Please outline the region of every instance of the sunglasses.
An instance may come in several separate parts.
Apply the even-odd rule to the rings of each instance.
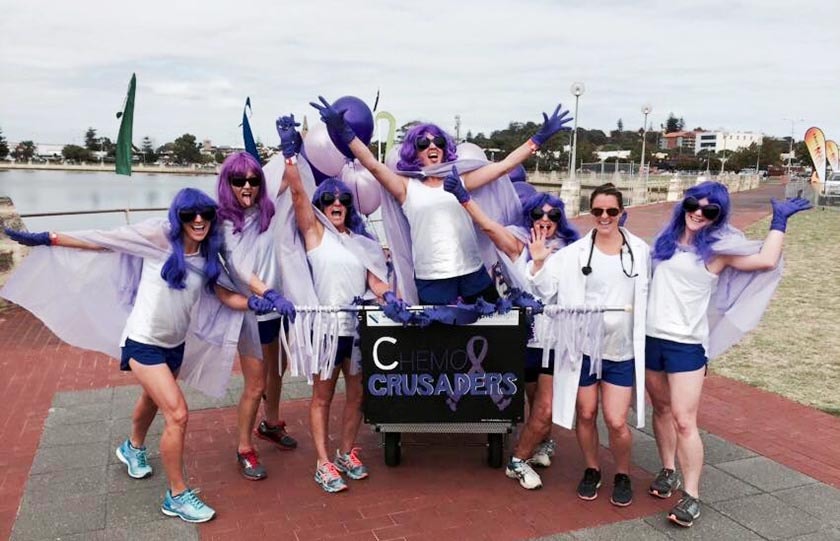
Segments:
[[[700,204],[696,197],[687,197],[683,202],[682,207],[685,212],[689,213],[693,213],[700,209],[703,217],[713,222],[720,215],[721,211],[720,205],[712,203],[702,206]]]
[[[187,209],[179,211],[178,215],[180,222],[186,224],[191,223],[200,215],[203,220],[208,222],[214,220],[216,216],[216,209],[211,207],[212,208],[204,208],[196,210],[194,209]]]
[[[600,217],[605,213],[610,217],[616,217],[621,213],[621,209],[615,207],[607,208],[599,208],[598,207],[590,209],[590,214],[596,218]]]
[[[557,208],[553,208],[546,212],[539,208],[535,208],[531,210],[530,215],[531,219],[535,222],[540,220],[546,215],[550,221],[557,223],[561,220],[562,216],[562,211]]]
[[[333,204],[337,199],[340,204],[345,207],[349,207],[352,203],[352,195],[348,193],[340,193],[337,197],[334,193],[326,192],[320,195],[319,201],[322,207],[327,207]]]
[[[260,186],[260,181],[259,177],[232,177],[228,180],[232,186],[241,188],[245,186],[246,182],[251,188]]]
[[[415,147],[417,151],[422,151],[430,147],[431,143],[434,143],[437,148],[441,149],[445,149],[446,145],[446,139],[442,136],[434,136],[431,140],[426,137],[419,138],[415,140]]]

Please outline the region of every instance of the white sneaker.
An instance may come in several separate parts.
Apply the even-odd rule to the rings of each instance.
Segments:
[[[546,468],[551,465],[551,460],[555,453],[556,443],[552,440],[545,440],[539,444],[532,457],[527,461],[535,466]]]
[[[527,462],[511,457],[506,467],[506,476],[513,479],[518,479],[521,486],[526,489],[531,490],[542,488],[541,478]]]

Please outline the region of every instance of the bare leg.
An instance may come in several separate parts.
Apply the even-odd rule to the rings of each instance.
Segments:
[[[257,413],[265,388],[265,365],[261,360],[253,357],[241,356],[240,363],[244,380],[244,386],[238,407],[237,427],[238,431],[238,443],[237,452],[242,453],[253,450],[252,435]]]
[[[187,489],[184,479],[183,468],[183,452],[185,435],[188,419],[187,405],[180,388],[175,381],[175,377],[165,364],[150,366],[144,365],[131,358],[129,364],[135,376],[143,387],[144,391],[163,413],[165,425],[160,444],[160,449],[162,461],[172,494],[180,494]]]
[[[279,346],[279,341],[275,340],[269,344],[262,344],[263,357],[265,364],[265,400],[263,406],[263,415],[268,424],[275,427],[279,421],[279,406],[281,394],[283,373],[281,370],[285,371],[285,363],[281,363],[280,358],[281,354]]]
[[[633,388],[614,385],[607,382],[601,382],[602,402],[605,421],[609,431],[610,449],[616,463],[616,473],[629,473],[632,444],[632,435],[626,421],[633,394]]]
[[[513,457],[525,460],[531,457],[536,446],[551,432],[553,385],[553,377],[546,374],[540,374],[533,405],[528,418],[513,453]]]
[[[350,375],[351,359],[345,359],[342,365],[342,369],[345,381],[346,399],[343,415],[341,444],[340,451],[343,453],[349,453],[354,446],[358,432],[362,419],[362,400],[363,392],[361,372],[355,375]]]
[[[151,396],[144,389],[142,392],[135,405],[132,416],[132,428],[130,438],[130,444],[136,448],[143,447],[150,426],[158,410],[158,408]]]
[[[314,376],[312,399],[310,403],[310,427],[317,456],[318,465],[330,460],[327,448],[327,442],[329,427],[329,413],[339,373],[339,369],[334,369],[330,379],[322,380],[318,374]]]
[[[589,386],[582,386],[578,388],[576,407],[576,422],[575,431],[578,442],[584,457],[585,463],[587,468],[599,469],[598,455],[599,437],[596,424],[598,409],[599,382]]]
[[[533,404],[536,392],[537,384],[536,382],[525,382],[525,392],[528,409],[530,416],[530,412],[533,408]]]
[[[671,391],[671,406],[677,438],[677,453],[681,465],[685,483],[684,488],[686,492],[695,498],[699,498],[699,482],[703,464],[704,452],[697,425],[697,416],[702,389],[705,376],[705,367],[691,372],[681,372],[668,374],[668,379]]]
[[[671,410],[671,391],[667,375],[662,371],[646,370],[645,385],[653,407],[653,428],[657,447],[663,468],[675,470],[677,437]]]

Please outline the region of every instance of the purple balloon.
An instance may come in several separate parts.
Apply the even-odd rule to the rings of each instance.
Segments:
[[[372,113],[368,106],[361,99],[351,96],[344,96],[337,99],[332,105],[338,111],[345,110],[344,117],[346,121],[352,128],[358,138],[366,145],[370,144],[374,129],[374,121]],[[328,132],[331,140],[336,147],[343,155],[349,159],[354,159],[354,156],[346,143],[343,142],[339,134],[333,130],[328,128]]]
[[[509,177],[512,183],[526,182],[527,176],[525,168],[521,164],[516,166],[513,170],[508,173]]]
[[[537,190],[532,185],[525,182],[515,182],[513,186],[522,204],[530,197],[536,194]]]

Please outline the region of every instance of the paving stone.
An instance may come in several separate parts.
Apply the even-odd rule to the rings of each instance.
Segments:
[[[754,452],[727,441],[715,435],[707,433],[701,436],[704,447],[704,463],[714,465],[725,462],[758,456]]]
[[[101,530],[105,525],[106,501],[106,495],[85,495],[54,501],[47,504],[22,506],[12,534],[12,540],[24,540],[48,538],[55,538],[60,536]],[[49,516],[49,520],[44,519]]]
[[[41,438],[40,447],[49,447],[107,441],[111,427],[112,421],[109,420],[105,421],[97,421],[88,423],[64,425],[54,425],[46,427]]]
[[[105,388],[83,391],[72,391],[56,393],[53,398],[52,407],[63,408],[67,408],[83,404],[105,403],[109,403],[112,399],[114,388]]]
[[[730,474],[767,492],[772,492],[793,487],[816,483],[816,480],[793,470],[762,456],[755,457],[718,464],[718,468]]]
[[[732,519],[768,539],[785,539],[812,533],[819,530],[821,526],[814,518],[789,505],[770,494],[762,494],[715,504],[715,508]]]
[[[802,536],[792,537],[787,541],[840,541],[840,528],[824,527],[822,529],[816,532]]]
[[[133,525],[122,530],[128,540],[141,539],[144,541],[169,541],[173,540],[184,541],[199,540],[199,531],[197,526],[185,522],[177,518],[167,517],[161,513],[158,508],[158,511],[164,519],[143,524]]]
[[[634,441],[632,449],[631,460],[637,466],[653,474],[657,473],[661,469],[662,465],[660,460],[655,442],[651,437],[648,441]]]
[[[33,505],[46,504],[74,496],[88,494],[86,495],[102,494],[106,493],[106,470],[100,467],[65,470],[30,476],[25,491],[23,501],[28,504]]]
[[[635,428],[635,420],[631,420],[632,414],[628,419],[628,425],[631,432],[634,444],[637,442],[655,442],[655,439],[641,429]]]
[[[803,510],[827,523],[831,524],[840,528],[840,490],[823,484],[815,484],[776,492],[773,495],[788,504]]]
[[[34,459],[30,474],[32,475],[78,468],[105,467],[108,463],[108,448],[106,443],[91,443],[93,444],[73,445],[39,448]]]
[[[568,534],[554,534],[554,535],[537,538],[533,538],[528,541],[575,541],[575,538]]]
[[[106,506],[107,510],[105,528],[121,528],[133,525],[169,519],[160,510],[164,495],[166,490],[156,486],[146,487],[120,492],[115,492],[108,494]]]
[[[590,528],[576,531],[571,533],[572,538],[581,541],[612,541],[618,539],[630,541],[634,540],[657,541],[661,540],[666,541],[669,539],[667,535],[641,519],[625,521],[594,528]]]
[[[111,419],[111,404],[107,402],[99,402],[95,403],[85,403],[67,407],[54,407],[50,409],[50,412],[45,422],[45,427],[88,423],[96,421],[103,421]]]
[[[149,464],[153,469],[153,474],[149,477],[142,479],[135,479],[130,477],[127,473],[126,466],[119,462],[115,464],[108,464],[105,476],[105,492],[109,493],[130,490],[135,490],[139,488],[148,488],[157,487],[161,489],[161,494],[166,488],[166,478],[160,457],[156,457],[149,460]]]
[[[701,509],[701,516],[691,528],[683,528],[670,522],[667,518],[667,512],[660,513],[644,519],[646,523],[673,539],[706,541],[711,540],[731,540],[746,541],[761,540],[762,538],[754,532],[728,517],[720,513],[708,505],[703,505]]]
[[[708,503],[718,502],[760,493],[761,490],[750,484],[744,482],[713,466],[705,465],[702,472],[700,487],[700,493],[702,501]]]

